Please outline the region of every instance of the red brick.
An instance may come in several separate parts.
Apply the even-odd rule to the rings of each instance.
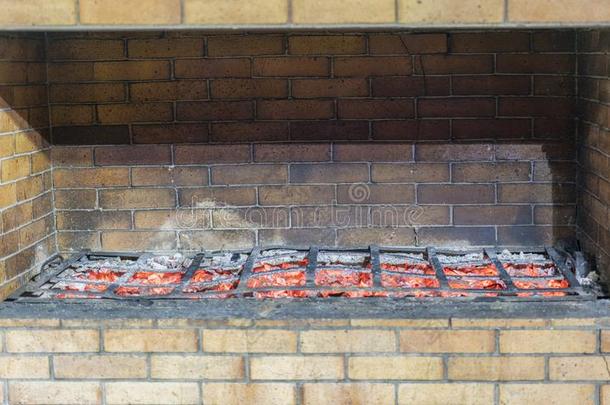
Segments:
[[[256,204],[256,189],[253,187],[207,187],[203,188],[193,188],[179,189],[179,207],[201,207],[203,208],[217,205],[224,206],[245,206],[250,207]]]
[[[531,162],[474,162],[472,163],[456,163],[452,164],[452,182],[498,182],[521,181],[529,181],[531,177]]]
[[[116,102],[125,100],[125,88],[124,84],[117,84],[107,83],[97,84],[55,84],[49,86],[49,98],[51,103],[76,103],[99,102]]]
[[[133,39],[128,41],[128,50],[129,58],[135,59],[142,58],[165,58],[188,57],[202,57],[204,53],[204,46],[203,39],[195,38],[157,38],[153,39]]]
[[[411,184],[368,184],[362,189],[367,191],[363,194],[357,193],[352,185],[337,185],[337,202],[340,204],[411,204],[415,203],[415,186]]]
[[[211,181],[213,185],[255,184],[279,184],[286,183],[288,179],[288,165],[259,164],[257,165],[247,164],[249,165],[239,165],[215,166],[211,168]]]
[[[209,141],[209,129],[207,123],[199,124],[172,123],[164,125],[132,125],[133,142],[141,144],[154,144],[161,143],[165,144],[172,143],[201,143]]]
[[[278,57],[274,58],[254,58],[253,73],[256,76],[285,76],[294,77],[317,76],[329,76],[330,70],[330,66],[329,59],[324,57]]]
[[[367,140],[369,137],[369,124],[365,121],[352,121],[334,120],[332,121],[315,121],[293,122],[290,125],[290,138],[293,140]]]
[[[211,81],[211,98],[223,98],[227,99],[244,98],[248,99],[253,98],[280,98],[288,96],[288,81],[280,79],[220,79]]]
[[[444,99],[418,99],[418,116],[423,117],[490,117],[495,116],[496,110],[496,101],[492,98],[448,98]]]
[[[489,53],[512,52],[528,52],[530,49],[530,34],[526,32],[510,31],[512,32],[491,32],[469,33],[452,33],[450,36],[450,42],[451,52],[456,53]]]
[[[201,102],[178,102],[176,107],[177,121],[211,121],[234,120],[245,120],[253,118],[254,108],[252,101],[205,101]]]
[[[179,165],[202,164],[225,163],[237,163],[250,161],[250,145],[177,145],[175,148],[175,163]]]
[[[262,119],[280,120],[293,119],[329,119],[334,117],[334,105],[333,101],[310,100],[279,100],[275,101],[265,100],[259,100],[257,103],[257,118]]]
[[[376,183],[414,183],[437,182],[448,182],[450,178],[450,171],[449,164],[445,163],[417,163],[403,164],[389,163],[385,164],[379,163],[373,163],[371,169],[372,181]]]
[[[136,167],[131,170],[132,179],[131,182],[132,186],[204,186],[208,184],[208,167],[150,167],[140,168]]]
[[[419,34],[400,34],[396,35],[390,34],[374,34],[369,36],[369,52],[372,54],[420,54],[443,53],[447,53],[447,35],[434,33],[430,34],[423,33]]]
[[[207,89],[207,81],[188,80],[190,81],[184,81],[157,82],[149,83],[133,83],[129,85],[129,89],[130,99],[138,102],[161,101],[190,100],[198,100],[208,98]]]
[[[536,75],[534,78],[534,94],[538,95],[559,96],[573,96],[576,92],[574,78],[570,76],[540,76]]]
[[[412,99],[380,100],[347,100],[339,100],[338,105],[338,117],[341,119],[362,119],[393,118],[414,118],[414,107]]]
[[[453,221],[455,225],[507,225],[528,224],[532,224],[532,211],[530,206],[507,206],[495,205],[493,206],[457,206],[453,208]]]
[[[372,162],[413,161],[413,145],[410,143],[386,143],[380,144],[370,143],[354,144],[335,144],[333,150],[333,160],[338,161],[355,161]]]
[[[499,115],[504,116],[541,117],[571,117],[574,109],[573,101],[568,98],[558,98],[538,97],[534,98],[518,97],[500,98],[498,102],[498,111]]]
[[[497,57],[497,72],[502,73],[550,73],[554,74],[567,73],[573,73],[575,69],[575,63],[573,55],[561,54],[518,54],[514,55],[508,54],[499,54]]]
[[[363,54],[366,50],[365,37],[358,35],[308,35],[306,36],[291,36],[288,40],[288,49],[290,54],[297,55],[350,55]]]
[[[323,164],[291,164],[290,177],[290,183],[334,183],[357,182],[368,182],[369,178],[369,173],[368,166],[364,164],[325,163]]]
[[[335,199],[334,185],[290,185],[288,186],[263,186],[259,188],[259,203],[262,205],[287,205],[324,204],[328,204]]]
[[[454,138],[467,140],[486,139],[502,139],[527,138],[531,137],[531,119],[462,119],[452,121],[452,133]]]
[[[530,94],[530,86],[531,78],[528,76],[457,76],[452,78],[452,84],[453,94],[458,95],[511,95]]]
[[[175,60],[175,74],[177,78],[213,78],[250,77],[250,60],[245,58],[235,59],[224,58],[222,59],[197,59]]]
[[[289,126],[287,122],[235,122],[233,123],[218,123],[212,124],[212,140],[218,142],[235,142],[258,141],[282,141],[288,139]]]
[[[498,202],[504,203],[574,203],[576,198],[575,195],[575,188],[573,184],[545,184],[531,183],[529,184],[500,184],[498,187]]]
[[[576,206],[558,206],[555,205],[551,206],[534,206],[534,224],[559,225],[574,225],[576,222]]]
[[[93,78],[96,80],[107,80],[112,81],[135,80],[170,79],[170,69],[169,62],[165,61],[122,61],[120,62],[97,62],[93,64]],[[58,72],[59,76],[63,73]]]
[[[208,56],[250,56],[267,55],[284,54],[285,41],[283,36],[261,35],[229,35],[227,36],[212,36],[207,39],[208,52]]]
[[[258,144],[254,145],[254,162],[296,162],[305,161],[314,162],[331,160],[330,144],[324,143],[296,143],[282,144],[273,143],[269,144]]]
[[[385,121],[377,121],[373,122],[372,131],[373,131],[372,138],[375,140],[420,140],[428,141],[433,140],[450,140],[450,120],[436,120],[428,119],[426,120],[407,120]]]
[[[95,148],[95,164],[99,166],[124,165],[133,165],[172,164],[171,151],[169,146],[155,146],[112,146]]]
[[[575,39],[576,36],[574,31],[544,30],[546,31],[534,32],[533,35],[533,50],[537,52],[569,52],[574,51],[576,43]]]
[[[424,55],[422,56],[417,56],[414,65],[416,73],[429,75],[436,74],[465,74],[494,73],[494,62],[493,55]]]
[[[418,187],[418,197],[417,202],[422,203],[447,204],[466,204],[491,203],[495,203],[495,190],[492,184],[460,184],[444,185],[420,184]]]
[[[173,107],[172,103],[155,103],[137,104],[110,104],[97,106],[98,119],[102,124],[119,123],[146,122],[165,122],[173,120]]]
[[[340,57],[335,59],[334,64],[334,75],[338,77],[357,77],[380,76],[405,75],[411,75],[413,71],[411,58],[407,57]]]
[[[298,98],[340,97],[365,97],[369,95],[368,82],[364,79],[354,78],[356,79],[318,79],[292,80],[292,96]]]
[[[372,79],[372,92],[374,97],[398,97],[421,96],[438,96],[450,94],[450,84],[449,77],[380,77]]]
[[[104,40],[88,39],[49,39],[47,54],[50,60],[105,60],[122,59],[125,57],[124,44],[123,40],[109,39]]]
[[[431,144],[416,144],[415,157],[416,161],[466,161],[471,160],[475,161],[486,160],[493,160],[494,156],[494,150],[493,145],[489,144],[441,144],[437,145]]]

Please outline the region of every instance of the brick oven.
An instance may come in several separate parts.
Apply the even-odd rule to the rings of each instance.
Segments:
[[[0,0],[0,247],[0,349],[0,398],[6,404],[214,404],[239,403],[520,404],[534,401],[610,405],[610,307],[606,295],[610,267],[610,5],[607,0],[465,0],[461,2],[417,0],[137,0]]]

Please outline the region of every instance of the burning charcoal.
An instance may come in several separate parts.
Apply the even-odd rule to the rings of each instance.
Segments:
[[[547,277],[554,276],[558,274],[557,270],[555,266],[552,262],[540,264],[532,263],[516,263],[511,262],[507,263],[502,263],[503,268],[506,270],[511,277]]]
[[[133,275],[128,281],[128,283],[144,284],[151,285],[174,284],[180,283],[182,279],[183,274],[178,272],[165,273],[161,272],[138,272]]]
[[[408,276],[404,275],[388,274],[382,274],[381,279],[381,283],[383,287],[396,288],[438,288],[440,284],[438,280],[434,278],[418,277]]]
[[[115,292],[116,295],[127,297],[152,296],[161,296],[168,295],[172,293],[175,287],[153,287],[149,288],[143,287],[138,287],[120,286]]]
[[[278,250],[278,252],[283,252],[283,254],[276,254],[272,255],[268,254],[264,260],[259,260],[254,264],[252,272],[256,273],[300,268],[304,268],[308,265],[307,252],[287,251],[290,253],[285,253],[286,251],[282,250]]]
[[[492,263],[479,265],[475,264],[465,265],[451,266],[447,266],[443,267],[443,271],[446,275],[457,276],[498,276],[498,271]]]
[[[316,271],[315,280],[315,284],[321,286],[350,287],[357,287],[361,288],[372,287],[372,274],[369,272],[362,272],[352,271],[345,269],[323,269]]]
[[[400,272],[416,274],[436,274],[430,263],[423,258],[423,254],[412,254],[396,253],[394,254],[380,254],[380,268],[385,271]]]
[[[258,291],[254,292],[253,296],[258,299],[273,298],[308,298],[314,296],[315,294],[309,291],[293,290],[274,290],[272,291]]]
[[[304,286],[306,283],[306,277],[305,272],[300,271],[298,272],[288,272],[258,275],[251,277],[247,282],[247,287],[250,288],[279,287],[292,286]]]
[[[188,293],[198,293],[210,291],[229,291],[235,289],[237,286],[239,280],[235,279],[211,284],[190,284],[183,289],[183,292]]]
[[[490,279],[468,278],[463,278],[459,279],[449,279],[449,287],[456,289],[478,289],[482,290],[499,289],[506,289],[506,285],[502,281],[498,279]]]
[[[508,250],[505,249],[499,254],[497,256],[500,261],[513,262],[533,262],[548,261],[548,258],[542,254],[532,253],[526,253],[522,252],[516,253],[512,253]]]
[[[317,260],[319,266],[324,266],[333,265],[356,266],[365,267],[370,264],[370,257],[367,253],[357,252],[331,252],[325,251],[323,252],[319,252]]]
[[[521,280],[514,280],[515,286],[520,289],[540,289],[551,288],[562,289],[569,288],[569,284],[568,280],[564,279],[555,279],[547,280],[541,279],[543,280],[529,280],[525,281]]]

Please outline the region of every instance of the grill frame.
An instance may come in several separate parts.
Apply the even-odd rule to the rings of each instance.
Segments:
[[[362,299],[402,300],[411,301],[444,301],[448,300],[467,301],[579,301],[596,300],[598,296],[582,286],[563,262],[559,253],[553,247],[546,247],[523,249],[514,249],[526,253],[545,254],[569,283],[569,288],[550,288],[520,289],[515,286],[513,279],[531,281],[558,278],[554,277],[512,277],[506,272],[497,256],[500,249],[496,248],[446,249],[437,249],[433,247],[383,247],[372,245],[367,247],[353,248],[345,248],[312,246],[308,248],[284,246],[255,247],[249,250],[223,251],[208,251],[195,254],[180,283],[153,285],[131,283],[127,282],[136,271],[147,271],[136,266],[112,283],[87,280],[68,280],[72,284],[103,284],[109,286],[104,292],[96,293],[63,290],[58,293],[90,294],[94,297],[93,301],[104,300],[134,300],[141,301],[194,300],[216,298],[223,294],[232,295],[226,299],[259,299],[252,296],[257,292],[276,291],[320,291],[346,292],[355,291],[399,293],[421,291],[448,292],[455,293],[464,292],[470,295],[463,297],[418,297],[414,296],[398,297],[363,297]],[[372,278],[372,288],[321,286],[315,284],[315,270],[319,269],[317,259],[320,250],[339,253],[351,252],[368,254],[370,258]],[[284,273],[297,270],[287,269],[274,270],[261,273],[253,273],[253,268],[261,252],[276,249],[304,252],[309,261],[305,269],[306,285],[292,286],[249,288],[246,282],[255,274],[265,274]],[[507,289],[493,290],[448,287],[450,279],[478,278],[493,278],[489,276],[472,275],[464,276],[446,276],[437,254],[464,254],[473,252],[481,252],[485,254],[497,270],[498,276],[492,277],[502,280]],[[208,291],[193,293],[182,292],[195,272],[199,269],[204,259],[227,253],[248,255],[239,274],[237,286],[231,291]],[[96,259],[101,258],[118,258],[140,261],[150,257],[150,253],[134,253],[82,251],[71,256],[51,272],[41,272],[37,279],[18,290],[7,301],[30,302],[55,302],[60,301],[79,302],[92,302],[91,298],[78,297],[74,298],[40,297],[35,295],[44,293],[42,287],[49,283],[67,281],[57,277],[71,266],[84,258]],[[381,286],[381,277],[383,273],[410,277],[433,278],[427,275],[381,270],[380,256],[385,253],[407,253],[423,254],[435,271],[434,277],[439,281],[439,287],[422,288],[386,287]],[[165,295],[119,296],[114,293],[120,287],[138,287],[144,290],[148,288],[173,288],[172,293]],[[545,296],[538,294],[546,292],[565,292],[566,296]],[[223,279],[210,282],[197,283],[197,285],[213,285],[233,279]],[[314,296],[309,298],[271,298],[275,300],[308,300],[319,298]],[[326,300],[343,300],[347,298],[330,296],[319,299]],[[520,297],[516,293],[532,293],[532,296]],[[176,268],[165,271],[153,270],[157,272],[177,272]],[[490,293],[498,294],[495,296],[485,296]]]

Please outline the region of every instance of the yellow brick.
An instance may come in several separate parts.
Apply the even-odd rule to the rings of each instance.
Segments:
[[[610,385],[605,385],[601,387],[600,393],[600,397],[601,405],[610,405]]]
[[[549,374],[551,380],[593,380],[610,381],[610,356],[582,356],[578,357],[575,356],[571,357],[551,357],[549,360]]]
[[[504,6],[504,0],[461,0],[459,7],[455,7],[455,0],[438,0],[432,1],[410,0],[399,0],[399,22],[403,23],[427,25],[438,25],[450,23],[461,24],[501,22],[503,18]]]
[[[361,23],[391,23],[395,22],[395,0],[293,0],[292,6],[293,20],[296,24],[338,24]]]
[[[256,357],[250,358],[250,377],[254,380],[276,379],[287,380],[309,380],[340,379],[344,377],[344,363],[342,357],[332,356],[266,356],[264,357]]]
[[[18,1],[10,0],[0,0],[0,24],[8,26],[56,25],[68,25],[76,23],[76,13],[74,0],[22,0]]]
[[[80,0],[80,20],[82,24],[88,24],[111,25],[118,24],[125,25],[130,24],[139,25],[162,24],[179,24],[181,21],[181,13],[180,0]]]
[[[26,379],[35,378],[48,378],[50,377],[48,357],[38,356],[0,356],[0,378],[5,379],[18,379],[22,378]]]
[[[308,353],[343,352],[347,353],[354,352],[396,352],[396,340],[394,331],[380,330],[317,330],[315,331],[302,331],[300,337],[301,351]]]
[[[437,352],[475,353],[492,352],[495,350],[495,331],[448,330],[410,330],[400,332],[400,350],[404,352],[428,353]]]
[[[262,319],[254,321],[256,326],[269,327],[286,327],[290,329],[295,328],[308,328],[331,327],[336,327],[349,326],[349,320],[345,319],[298,319],[293,319],[282,320],[268,319]]]
[[[104,346],[106,351],[111,352],[192,352],[197,351],[197,334],[195,330],[144,329],[111,329],[105,331],[104,340]]]
[[[5,332],[7,351],[12,352],[94,352],[99,350],[99,332],[96,330],[13,330]]]
[[[54,374],[56,378],[74,378],[93,379],[116,378],[145,378],[147,374],[146,371],[146,358],[142,356],[110,355],[87,355],[71,356],[55,356],[53,360],[54,370]]]
[[[200,404],[198,384],[194,382],[190,383],[180,382],[130,382],[114,382],[106,383],[105,387],[106,395],[106,400],[108,404]]]
[[[457,404],[480,405],[485,405],[494,403],[494,388],[493,384],[469,383],[471,384],[453,383],[415,384],[400,384],[398,390],[398,404],[419,404],[434,405]]]
[[[596,348],[596,336],[594,331],[547,330],[512,330],[510,331],[500,331],[500,352],[507,353],[593,353]]]
[[[474,380],[497,381],[522,380],[540,380],[544,379],[544,373],[545,361],[543,357],[508,357],[457,357],[448,359],[448,369],[449,379],[454,380]]]
[[[239,0],[184,0],[185,14],[185,22],[188,24],[213,24],[220,25],[249,24],[279,24],[286,23],[288,19],[288,4],[287,0],[263,0],[255,2]]]
[[[610,331],[608,330],[602,330],[601,333],[601,348],[602,352],[610,352]]]
[[[331,403],[337,405],[378,404],[394,404],[394,386],[390,384],[348,383],[326,383],[310,384],[308,383],[303,385],[303,404],[308,405],[316,405],[326,403]]]
[[[452,327],[457,328],[465,327],[466,328],[476,327],[487,328],[509,328],[532,327],[544,327],[547,325],[547,321],[543,319],[508,319],[504,318],[494,319],[493,318],[487,319],[480,319],[452,318],[451,323]]]
[[[14,180],[28,176],[30,173],[30,158],[28,155],[19,157],[8,159],[1,162],[1,176],[0,178],[2,182],[6,182]]]
[[[348,365],[348,370],[349,378],[360,380],[397,379],[428,380],[437,380],[443,378],[443,363],[441,357],[423,357],[397,356],[385,357],[367,356],[365,357],[350,357]]]
[[[283,330],[203,330],[203,350],[206,352],[232,352],[287,353],[296,352],[297,344],[297,337],[295,332]]]
[[[90,404],[97,404],[101,403],[101,388],[98,382],[85,382],[81,381],[75,382],[41,381],[30,382],[14,381],[9,382],[9,403],[20,404],[60,404],[64,405],[71,404],[83,405]]]
[[[529,405],[538,403],[543,404],[571,404],[588,405],[594,403],[594,386],[587,384],[507,384],[500,386],[499,392],[501,405]]]
[[[416,328],[423,327],[421,328],[449,327],[449,319],[351,319],[351,325],[355,327],[399,327]]]
[[[605,22],[610,21],[610,8],[607,0],[587,0],[586,4],[581,0],[511,0],[509,3],[509,10],[508,14],[510,22]]]
[[[564,319],[551,319],[551,327],[569,327],[590,326],[595,326],[597,319],[595,318],[568,318]]]
[[[296,388],[293,384],[280,383],[266,384],[268,383],[254,384],[226,383],[203,383],[203,403],[211,405],[230,405],[253,404],[278,405],[291,405],[296,404]]]
[[[59,319],[42,319],[32,318],[30,319],[26,318],[19,319],[0,319],[0,327],[57,327],[60,323]]]
[[[244,361],[242,357],[224,356],[220,357],[216,356],[184,356],[154,355],[151,359],[151,374],[152,378],[168,379],[240,379],[244,377]]]

